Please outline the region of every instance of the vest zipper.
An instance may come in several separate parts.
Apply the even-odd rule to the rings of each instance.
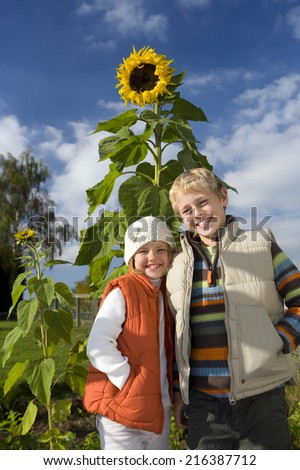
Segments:
[[[219,244],[217,241],[216,248],[216,252],[213,261],[213,263],[211,263],[204,250],[202,249],[201,244],[197,243],[198,242],[191,237],[190,236],[190,241],[192,246],[202,258],[204,260],[207,270],[207,282],[209,287],[215,287],[216,285],[216,266],[219,256]]]
[[[236,403],[236,401],[233,395],[231,394],[229,394],[228,401],[229,399],[229,404],[231,405],[235,405]]]
[[[207,282],[210,287],[212,284],[212,270],[210,265],[210,269],[207,272]]]

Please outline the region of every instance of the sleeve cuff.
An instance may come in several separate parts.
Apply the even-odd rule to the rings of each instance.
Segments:
[[[123,367],[122,373],[121,374],[119,369],[118,371],[118,375],[113,375],[112,373],[108,374],[107,375],[110,381],[120,390],[122,389],[126,382],[129,376],[130,372],[130,367],[128,363],[125,363]]]

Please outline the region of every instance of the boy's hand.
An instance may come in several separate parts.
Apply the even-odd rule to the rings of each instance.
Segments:
[[[187,418],[185,412],[185,408],[186,406],[182,399],[181,394],[180,392],[175,392],[174,395],[174,415],[177,428],[186,429],[188,428],[187,422]]]

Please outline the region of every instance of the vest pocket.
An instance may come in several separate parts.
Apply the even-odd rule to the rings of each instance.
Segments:
[[[286,372],[286,361],[283,360],[283,342],[276,330],[264,308],[260,306],[247,306],[237,307],[238,319],[238,325],[240,340],[240,351],[242,362],[241,376],[240,379],[245,381],[253,379],[258,379]]]
[[[157,415],[161,410],[161,401],[160,382],[156,374],[150,369],[144,366],[136,365],[131,365],[131,369],[130,374],[123,388],[115,395],[114,399],[110,402],[109,407],[115,414],[117,420],[118,416],[133,422],[139,422],[143,423],[153,421]]]

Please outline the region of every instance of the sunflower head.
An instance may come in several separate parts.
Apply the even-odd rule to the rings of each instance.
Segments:
[[[142,107],[146,104],[151,104],[157,102],[160,96],[166,94],[171,94],[166,86],[170,83],[175,70],[169,66],[174,60],[168,61],[165,55],[157,54],[154,49],[148,47],[144,47],[137,52],[133,46],[133,51],[127,59],[123,59],[123,63],[117,68],[117,75],[116,77],[119,82],[115,87],[120,87],[119,93],[127,105],[130,100],[133,105],[137,105]]]
[[[15,240],[16,238],[17,243],[24,243],[33,240],[35,236],[35,231],[31,229],[25,229],[21,231],[16,233],[14,236]]]

